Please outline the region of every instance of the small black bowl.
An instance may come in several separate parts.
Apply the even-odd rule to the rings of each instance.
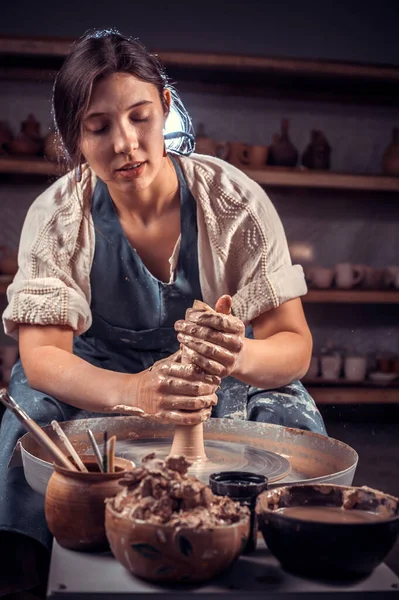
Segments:
[[[269,550],[275,555],[285,570],[309,577],[336,579],[361,578],[372,572],[384,559],[395,544],[399,531],[399,501],[396,497],[365,487],[356,487],[327,484],[301,484],[286,486],[263,492],[258,498],[256,508],[259,526]],[[278,512],[282,508],[303,506],[314,507],[338,507],[344,511],[353,509],[375,514],[375,519],[359,522],[332,522],[307,520]]]
[[[267,489],[268,483],[267,477],[247,471],[225,471],[211,474],[209,478],[209,484],[213,493],[217,495],[228,496],[235,501],[239,502],[250,510],[250,531],[247,543],[243,549],[243,554],[248,554],[256,549],[257,533],[258,530],[255,509],[257,498],[260,493]]]

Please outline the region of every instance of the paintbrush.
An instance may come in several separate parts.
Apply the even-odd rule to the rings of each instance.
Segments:
[[[103,469],[106,474],[108,471],[108,449],[107,447],[108,435],[107,431],[104,432],[103,441]]]
[[[108,446],[108,471],[111,473],[115,472],[114,471],[115,448],[116,437],[115,435],[109,439]]]
[[[88,472],[86,467],[77,453],[75,449],[63,430],[62,429],[57,421],[53,420],[51,424],[54,430],[57,434],[67,450],[74,460],[79,469],[83,472]]]
[[[92,432],[90,429],[87,429],[87,433],[96,459],[100,472],[104,472],[102,456],[96,441]]]
[[[0,392],[0,400],[3,405],[10,410],[31,434],[38,444],[50,454],[55,463],[71,471],[79,471],[68,458],[64,454],[58,446],[54,442],[42,429],[15,401],[8,393],[6,389],[2,389]]]

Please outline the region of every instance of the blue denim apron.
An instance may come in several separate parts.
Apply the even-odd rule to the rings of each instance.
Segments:
[[[175,321],[182,318],[195,299],[202,299],[198,266],[196,204],[177,162],[172,158],[179,179],[181,208],[181,243],[175,279],[170,283],[161,282],[150,273],[124,235],[106,185],[99,179],[93,195],[92,214],[96,233],[95,250],[90,277],[92,296],[91,308],[93,320],[89,330],[74,340],[74,353],[96,366],[114,371],[135,373],[147,368],[155,362],[175,352],[179,346],[174,328]],[[269,391],[252,388],[230,377],[224,380],[218,393],[219,401],[212,416],[255,420],[302,428],[325,434],[323,421],[312,399],[300,383],[296,382],[279,390]],[[44,519],[43,498],[34,492],[25,481],[22,468],[16,467],[8,468],[8,462],[17,441],[26,431],[9,411],[3,417],[0,432],[0,530],[16,531],[36,539],[50,549],[51,537]],[[61,421],[94,417],[106,415],[77,409],[30,387],[19,360],[14,367],[10,383],[10,393],[28,414],[42,427],[54,420]]]

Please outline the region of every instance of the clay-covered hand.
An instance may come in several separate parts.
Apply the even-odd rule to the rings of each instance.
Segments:
[[[223,377],[230,375],[235,370],[240,359],[245,337],[245,327],[243,322],[230,314],[232,301],[230,296],[222,296],[217,302],[214,310],[203,303],[198,302],[194,304],[193,308],[187,310],[185,320],[176,321],[175,326],[184,356],[207,373]]]
[[[210,417],[212,408],[217,402],[216,391],[221,381],[219,377],[205,372],[195,364],[181,364],[181,351],[167,358],[157,362],[150,368],[132,377],[132,382],[124,396],[123,404],[112,407],[112,411],[145,417],[150,416],[154,419],[166,423],[172,423],[182,425],[197,425]]]

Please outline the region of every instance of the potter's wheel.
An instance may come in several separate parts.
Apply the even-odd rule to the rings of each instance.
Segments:
[[[273,456],[286,459],[292,467],[289,473],[270,485],[274,487],[290,483],[331,483],[351,486],[358,459],[356,451],[340,441],[303,430],[292,429],[276,425],[229,419],[212,418],[204,423],[204,440],[207,454],[211,458],[214,450],[218,452],[219,460],[223,457],[221,452],[226,446],[235,450],[229,460],[234,459],[235,463],[225,461],[212,471],[217,471],[237,468],[237,462],[243,459],[243,463],[239,468],[255,472],[254,463],[244,465],[245,460],[252,460]],[[117,454],[123,453],[123,444],[128,451],[134,448],[139,462],[141,455],[155,450],[160,454],[170,450],[175,427],[156,423],[137,417],[101,417],[59,423],[78,452],[83,454],[90,452],[87,434],[87,427],[91,429],[98,443],[102,443],[104,430],[108,430],[108,436],[116,435],[119,446]],[[40,494],[44,494],[53,469],[51,456],[37,444],[31,434],[27,433],[19,441],[11,461],[11,466],[23,466],[26,478],[30,486]],[[63,445],[49,424],[42,428],[58,446]]]
[[[270,483],[277,481],[287,476],[291,470],[290,462],[279,454],[240,443],[205,440],[205,452],[208,460],[194,463],[189,469],[189,473],[208,483],[210,473],[220,471],[249,471],[267,476]],[[165,459],[170,453],[173,438],[160,440],[148,439],[127,441],[129,440],[116,441],[116,455],[131,460],[137,465],[141,464],[142,458],[154,451],[158,458]]]

